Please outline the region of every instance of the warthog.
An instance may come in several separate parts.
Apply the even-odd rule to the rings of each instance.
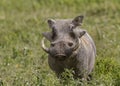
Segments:
[[[48,20],[48,24],[52,31],[43,33],[43,36],[46,37],[42,39],[42,47],[44,51],[48,53],[48,61],[50,68],[54,71],[59,78],[62,75],[60,74],[66,70],[63,69],[73,69],[74,73],[75,74],[73,74],[75,78],[85,79],[89,79],[88,78],[92,71],[94,67],[96,52],[96,48],[94,43],[92,39],[88,33],[84,30],[79,28],[78,26],[81,26],[83,20],[83,16],[78,16],[73,19],[60,19],[56,20],[50,19]],[[50,47],[48,48],[44,45],[45,38],[50,41]]]

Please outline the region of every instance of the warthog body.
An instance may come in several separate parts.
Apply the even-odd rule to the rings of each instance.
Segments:
[[[79,16],[73,19],[67,20],[54,20],[52,19],[48,20],[48,25],[49,23],[50,28],[52,28],[52,30],[51,32],[47,32],[43,33],[44,37],[49,40],[51,44],[50,47],[50,48],[45,47],[44,42],[44,40],[42,40],[42,46],[43,50],[47,52],[49,54],[48,57],[48,62],[51,69],[56,73],[59,78],[62,72],[64,72],[64,69],[73,69],[74,73],[74,77],[76,78],[87,79],[88,77],[91,73],[94,67],[96,52],[96,48],[94,43],[92,39],[88,33],[84,30],[79,28],[78,26],[82,26],[81,25],[83,18],[83,16]]]

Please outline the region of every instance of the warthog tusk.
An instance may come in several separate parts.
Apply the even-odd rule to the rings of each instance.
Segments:
[[[46,47],[44,42],[45,40],[44,36],[41,42],[41,46],[44,51],[48,53],[49,53],[49,48]]]
[[[75,51],[79,48],[80,44],[80,42],[79,37],[77,42],[78,43],[74,46],[73,51]]]

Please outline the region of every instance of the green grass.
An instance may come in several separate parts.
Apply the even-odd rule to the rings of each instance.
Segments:
[[[0,3],[0,86],[75,86],[79,85],[88,86],[119,86],[120,82],[120,26],[120,0],[1,0]],[[66,72],[62,75],[66,76],[67,75],[71,77],[60,81],[55,75],[53,71],[49,68],[47,61],[47,55],[41,48],[40,44],[42,37],[41,33],[46,31],[49,30],[47,23],[47,19],[52,18],[58,18],[56,19],[63,18],[72,18],[77,16],[79,15],[84,15],[85,17],[82,28],[85,28],[93,38],[95,42],[97,49],[97,57],[95,67],[95,69],[93,73],[93,79],[89,83],[85,82],[82,83],[78,80],[74,80],[71,75],[70,71],[66,70]]]

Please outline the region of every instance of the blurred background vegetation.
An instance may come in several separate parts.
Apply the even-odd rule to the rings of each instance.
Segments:
[[[120,0],[0,0],[0,86],[76,86],[80,85],[87,86],[119,86],[120,84]],[[59,19],[64,18],[64,19],[77,17],[79,15],[83,15],[85,16],[82,28],[85,28],[92,37],[94,39],[97,49],[97,56],[96,60],[95,69],[93,73],[93,77],[95,77],[89,83],[79,82],[78,80],[74,80],[71,76],[72,76],[67,70],[65,74],[62,75],[68,74],[72,78],[67,78],[66,80],[62,80],[60,84],[60,82],[56,77],[54,73],[50,69],[47,62],[47,55],[41,48],[40,44],[42,37],[41,33],[49,30],[46,20],[50,18],[57,19],[55,18]]]

